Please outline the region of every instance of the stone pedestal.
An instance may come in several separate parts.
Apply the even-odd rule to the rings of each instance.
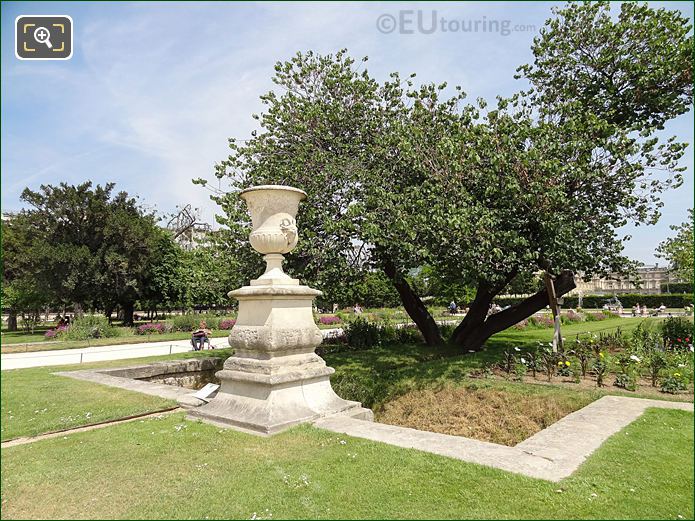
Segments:
[[[189,417],[260,434],[273,434],[291,426],[333,414],[343,414],[362,419],[373,419],[372,411],[362,407],[360,403],[341,399],[331,388],[329,377],[334,371],[313,351],[322,342],[322,334],[314,322],[312,310],[313,299],[321,292],[300,284],[282,271],[282,248],[275,247],[276,253],[265,251],[251,240],[255,248],[266,254],[267,269],[264,275],[229,295],[239,300],[239,312],[237,321],[229,336],[229,342],[236,354],[226,360],[223,370],[216,373],[221,382],[220,391],[208,404],[189,411]],[[279,190],[283,188],[258,187],[257,191],[265,189]],[[296,227],[290,240],[296,244]],[[253,218],[253,205],[248,204]],[[263,209],[267,211],[269,206],[258,205]],[[277,191],[271,195],[278,197]]]

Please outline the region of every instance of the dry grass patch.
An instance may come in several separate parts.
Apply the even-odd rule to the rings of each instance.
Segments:
[[[440,433],[467,437],[495,443],[513,446],[594,400],[597,396],[580,393],[545,392],[541,391],[529,394],[500,389],[466,386],[412,391],[389,402],[376,414],[378,422]]]

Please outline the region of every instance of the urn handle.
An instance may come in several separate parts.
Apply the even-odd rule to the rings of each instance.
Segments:
[[[296,241],[298,230],[296,225],[293,219],[285,218],[281,222],[280,226],[281,230],[285,236],[287,241],[287,245],[292,245]]]

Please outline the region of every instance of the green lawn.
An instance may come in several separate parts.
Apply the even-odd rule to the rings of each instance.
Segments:
[[[49,328],[46,326],[41,326],[36,328],[34,333],[26,332],[21,329],[17,331],[8,331],[4,328],[2,329],[1,336],[1,342],[4,347],[4,345],[33,342],[42,342],[47,340],[45,337],[45,333]]]
[[[241,518],[279,519],[292,518],[459,518],[660,519],[693,518],[693,415],[689,412],[653,409],[610,439],[571,477],[556,484],[413,450],[403,449],[302,426],[267,439],[185,420],[182,414],[143,420],[2,450],[3,518],[205,518],[218,519]]]
[[[252,518],[366,518],[662,518],[693,517],[693,414],[688,412],[652,409],[602,446],[572,477],[555,484],[421,452],[342,436],[303,425],[267,439],[184,420],[182,412],[2,449],[2,518]],[[376,407],[406,391],[423,387],[458,386],[499,389],[520,395],[559,396],[585,404],[605,394],[640,395],[611,388],[584,389],[469,378],[470,371],[498,358],[503,348],[533,346],[538,341],[550,341],[551,329],[508,330],[495,336],[482,353],[462,354],[452,347],[432,348],[422,345],[396,345],[362,351],[325,354],[326,362],[337,369],[332,382],[338,393]],[[173,405],[172,401],[53,375],[56,371],[94,367],[114,367],[154,360],[230,355],[229,349],[71,366],[13,370],[2,372],[1,418],[3,440],[152,411]],[[565,337],[621,326],[626,333],[640,321],[613,319],[563,327]]]
[[[357,352],[328,353],[324,357],[328,364],[337,370],[331,381],[337,392],[345,398],[359,400],[369,407],[378,408],[385,402],[410,390],[447,385],[483,385],[525,393],[549,392],[556,393],[583,393],[582,400],[591,401],[605,394],[640,395],[610,387],[582,390],[543,386],[493,380],[475,380],[468,377],[471,371],[499,358],[502,349],[514,345],[533,346],[537,340],[549,341],[552,334],[550,330],[528,329],[523,331],[509,331],[498,334],[488,343],[490,347],[479,353],[461,355],[454,347],[434,348],[421,345],[397,345]],[[204,356],[229,356],[229,349],[164,356],[56,367],[11,370],[2,372],[2,394],[0,402],[1,436],[4,440],[93,423],[158,409],[172,403],[158,398],[53,375],[56,371],[94,367],[114,367],[154,360],[176,359]],[[614,320],[566,326],[565,331],[585,332],[587,326],[598,327],[623,326],[624,330],[637,325],[638,321],[625,327],[624,322],[631,319],[612,319]],[[679,399],[670,395],[658,395],[663,399]]]
[[[199,352],[168,356],[114,361],[59,367],[46,367],[3,371],[1,380],[0,421],[1,437],[3,441],[23,436],[30,436],[67,428],[71,428],[156,410],[176,405],[174,401],[52,374],[59,371],[105,367],[116,367],[153,360],[209,356],[229,356],[229,350]]]

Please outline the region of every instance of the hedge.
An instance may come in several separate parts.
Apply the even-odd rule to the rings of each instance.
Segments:
[[[646,305],[649,308],[657,308],[663,304],[669,308],[683,308],[684,306],[693,304],[693,293],[688,294],[656,294],[652,295],[634,294],[630,294],[618,295],[617,297],[625,309],[631,308],[638,303],[642,306]],[[608,295],[585,295],[582,299],[582,307],[586,309],[601,309],[612,296]],[[499,297],[495,299],[495,303],[503,307],[509,305],[513,305],[523,300],[523,297]],[[562,306],[565,309],[578,307],[578,296],[565,296]]]
[[[661,284],[661,289],[662,293],[671,293],[675,294],[686,293],[693,293],[693,283],[682,282],[684,283],[677,283]]]

